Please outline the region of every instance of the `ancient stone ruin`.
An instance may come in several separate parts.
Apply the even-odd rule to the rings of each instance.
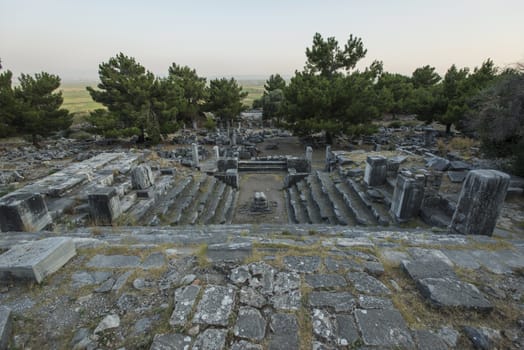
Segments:
[[[419,129],[417,138],[400,142],[394,150],[370,151],[312,147],[279,130],[257,131],[239,128],[200,135],[185,131],[176,136],[176,146],[147,150],[101,149],[87,158],[69,162],[53,173],[19,185],[0,199],[0,348],[141,349],[419,349],[522,348],[524,336],[522,305],[524,290],[524,242],[521,230],[513,223],[523,220],[520,202],[505,197],[523,182],[497,170],[486,169],[463,159],[437,157],[433,151],[435,130]],[[360,141],[371,149],[383,144],[381,135]]]

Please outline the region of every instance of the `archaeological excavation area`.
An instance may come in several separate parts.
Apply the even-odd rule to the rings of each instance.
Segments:
[[[438,157],[432,130],[421,129],[391,147],[381,147],[380,139],[402,130],[383,130],[383,134],[354,145],[321,145],[301,140],[277,129],[257,130],[240,128],[203,136],[190,131],[177,137],[175,144],[148,149],[127,148],[118,145],[84,146],[90,149],[88,157],[73,143],[46,150],[50,159],[24,167],[35,154],[22,149],[5,152],[2,159],[20,169],[0,202],[0,349],[271,349],[515,349],[524,348],[524,181],[459,154]],[[55,169],[30,177],[34,164],[55,164]],[[62,149],[66,156],[53,158]]]

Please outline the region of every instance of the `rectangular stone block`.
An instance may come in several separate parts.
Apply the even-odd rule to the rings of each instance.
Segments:
[[[412,218],[417,216],[421,207],[424,196],[425,183],[425,179],[424,175],[416,174],[403,170],[398,174],[395,187],[391,205],[391,211],[395,218],[399,222],[405,222]]]
[[[38,193],[18,192],[6,195],[0,199],[0,222],[1,230],[5,232],[10,231],[38,231],[43,229],[52,223],[52,219],[49,214],[47,206],[42,196]]]
[[[510,176],[500,171],[479,169],[470,171],[467,176],[462,188],[450,226],[450,232],[454,234],[459,234],[492,235],[506,195],[510,180]]]
[[[0,256],[0,279],[3,280],[11,278],[29,280],[33,280],[40,284],[46,276],[58,270],[74,256],[76,255],[76,250],[72,239],[67,237],[52,237],[15,246],[5,253]]]
[[[217,167],[219,172],[225,172],[230,169],[238,169],[238,159],[236,158],[227,158],[223,159],[219,159],[217,162]]]
[[[291,157],[287,159],[287,167],[288,169],[293,168],[299,173],[307,173],[311,172],[311,161],[309,161],[305,158],[301,158]]]
[[[364,179],[365,183],[369,186],[378,186],[382,185],[386,182],[387,170],[387,161],[385,157],[381,156],[368,156],[366,160],[366,166],[365,170]]]
[[[8,348],[7,347],[11,333],[12,326],[11,311],[8,307],[0,306],[0,350],[4,350]]]
[[[121,213],[120,199],[118,197],[116,189],[112,187],[104,187],[96,190],[95,192],[88,195],[88,201],[90,208],[91,217],[95,225],[111,225],[115,219],[119,217]]]

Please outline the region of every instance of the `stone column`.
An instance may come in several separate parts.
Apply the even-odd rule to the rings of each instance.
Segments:
[[[506,195],[510,180],[510,176],[500,171],[479,169],[470,171],[467,176],[463,185],[459,198],[456,209],[453,215],[450,226],[450,233],[459,234],[492,235]]]
[[[1,231],[8,232],[6,231],[29,232],[40,231],[52,223],[52,219],[49,213],[44,199],[39,193],[17,192],[6,195],[0,199],[0,225]]]
[[[330,172],[331,170],[331,145],[327,145],[325,151],[325,163],[326,171]]]
[[[192,143],[192,155],[193,167],[198,168],[199,166],[199,159],[198,144],[194,143]]]
[[[425,147],[431,147],[434,141],[434,134],[435,130],[432,128],[425,128],[424,131],[425,132],[424,137],[424,143]]]
[[[418,215],[424,197],[425,181],[425,176],[421,174],[414,174],[407,170],[403,170],[398,174],[391,204],[391,212],[398,222],[405,222]]]
[[[306,153],[305,157],[307,164],[307,172],[310,173],[311,171],[312,165],[312,161],[313,151],[312,147],[308,146],[306,148]]]
[[[387,161],[385,157],[381,156],[368,156],[366,160],[366,166],[365,170],[364,179],[365,183],[369,186],[378,186],[382,185],[386,182],[387,170]]]
[[[88,195],[88,200],[92,221],[97,225],[111,225],[115,219],[119,217],[121,213],[120,200],[114,187],[104,187],[96,190],[95,192]]]
[[[306,156],[305,156],[307,161],[311,163],[312,161],[313,150],[312,147],[308,146],[306,148]]]
[[[218,161],[219,157],[220,159],[219,151],[219,147],[217,146],[213,146],[213,152],[214,150],[216,160]]]

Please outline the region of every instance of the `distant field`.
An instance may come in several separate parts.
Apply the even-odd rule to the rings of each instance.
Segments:
[[[245,81],[239,80],[239,84],[243,87],[243,90],[248,92],[248,96],[243,100],[244,105],[251,107],[254,100],[259,98],[262,96],[264,89],[264,85],[265,81],[261,80],[251,81],[253,80]]]
[[[96,86],[96,83],[80,83],[76,84],[63,84],[60,89],[62,90],[64,100],[63,107],[67,109],[72,113],[82,114],[83,115],[98,108],[104,108],[101,104],[93,101],[86,89],[86,86]],[[254,100],[262,96],[264,88],[264,80],[238,80],[239,84],[244,88],[242,89],[250,94],[243,100],[244,105],[251,107]]]
[[[62,85],[60,89],[62,90],[64,100],[63,107],[67,109],[72,113],[85,113],[89,112],[98,108],[103,108],[102,105],[92,100],[87,90],[86,91],[86,86],[97,86],[94,82],[93,84],[66,84]]]

